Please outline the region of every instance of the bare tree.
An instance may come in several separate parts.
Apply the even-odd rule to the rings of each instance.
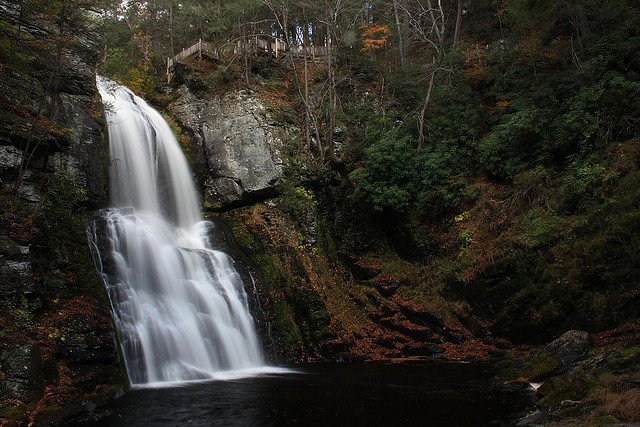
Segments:
[[[458,0],[457,2],[457,6],[456,21],[454,34],[453,39],[452,46],[455,47],[458,42],[461,30],[462,21],[463,13],[463,0]]]

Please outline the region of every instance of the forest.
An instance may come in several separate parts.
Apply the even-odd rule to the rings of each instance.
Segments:
[[[504,384],[541,383],[535,403],[539,416],[521,424],[600,425],[640,421],[640,1],[636,0],[127,0],[2,0],[0,28],[0,176],[3,189],[0,263],[0,295],[5,314],[0,314],[1,366],[10,366],[10,341],[39,346],[43,365],[74,359],[63,338],[77,327],[66,320],[109,305],[85,244],[85,223],[94,210],[108,206],[106,122],[92,76],[98,74],[125,86],[158,110],[169,124],[193,170],[205,217],[222,227],[233,242],[224,247],[244,264],[256,290],[257,330],[279,363],[426,358],[491,361]],[[230,156],[231,148],[208,148],[206,120],[214,116],[237,127],[228,99],[265,121],[257,123],[278,141],[274,180],[254,191],[234,177],[239,194],[228,197],[213,152]],[[40,415],[43,406],[67,407],[52,397],[65,380],[83,377],[58,368],[53,381],[48,367],[38,381],[43,392],[13,396],[0,372],[0,421],[70,420],[70,412]],[[114,355],[102,393],[111,396],[123,380]],[[14,263],[22,260],[18,247],[29,247],[30,270],[13,280]],[[58,173],[65,152],[80,160]],[[260,172],[265,155],[246,151]],[[90,134],[102,143],[77,151]],[[109,324],[105,313],[89,322]],[[59,230],[52,218],[71,225]],[[66,392],[76,400],[81,388]],[[32,287],[15,290],[15,282]],[[198,45],[197,55],[184,52]]]

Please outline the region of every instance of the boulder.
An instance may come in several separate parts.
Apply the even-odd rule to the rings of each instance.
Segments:
[[[191,160],[203,183],[205,201],[213,207],[222,208],[244,205],[276,195],[278,185],[283,175],[283,166],[281,154],[283,144],[277,126],[272,123],[267,108],[253,92],[246,90],[231,91],[223,95],[212,95],[205,99],[197,98],[187,87],[181,87],[177,92],[179,98],[171,105],[171,110],[182,126],[192,134],[198,147],[198,154]]]
[[[31,344],[16,346],[4,350],[0,354],[0,362],[3,378],[0,382],[0,400],[11,399],[16,399],[25,402],[30,402],[40,397],[44,388],[44,377],[42,369],[42,361],[40,352],[38,347]]]
[[[570,370],[580,361],[586,359],[592,347],[592,339],[589,333],[582,331],[572,330],[567,332],[557,339],[546,345],[532,355],[529,359],[524,362],[521,373],[522,376],[533,381],[541,381],[561,374]]]
[[[0,169],[10,169],[11,171],[20,165],[23,153],[21,150],[13,146],[6,146],[0,145]]]
[[[586,359],[593,344],[591,336],[588,332],[576,330],[570,330],[554,341],[544,346],[543,351],[545,352],[554,354],[558,356],[565,368],[572,367],[576,362]]]

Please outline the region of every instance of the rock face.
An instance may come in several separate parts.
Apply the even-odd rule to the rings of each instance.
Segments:
[[[101,127],[92,115],[97,94],[94,71],[99,49],[98,39],[88,32],[78,37],[61,58],[59,82],[55,91],[49,90],[51,77],[44,71],[25,69],[19,65],[4,67],[0,71],[0,111],[4,119],[0,131],[0,187],[7,191],[14,187],[18,177],[20,183],[17,189],[18,203],[27,203],[25,210],[34,209],[43,201],[52,174],[64,174],[84,196],[85,205],[98,204],[106,198],[106,146],[103,142]],[[14,297],[21,294],[32,294],[35,290],[31,261],[32,253],[27,230],[11,230],[5,218],[4,224],[0,224],[0,297]],[[56,29],[21,20],[19,1],[0,0],[0,20],[18,28],[26,40],[45,41],[54,34]],[[17,203],[1,207],[8,211],[15,211],[13,220],[17,223],[22,219]]]
[[[281,153],[283,143],[277,127],[272,124],[268,110],[255,94],[246,90],[233,91],[222,95],[214,95],[202,100],[194,94],[184,85],[177,91],[178,99],[169,107],[182,126],[194,136],[198,149],[197,157],[191,159],[197,172],[201,178],[205,201],[215,208],[228,208],[243,205],[275,195],[277,191],[277,185],[284,174]]]
[[[41,172],[64,172],[70,174],[87,192],[87,203],[104,199],[105,192],[104,179],[106,162],[101,127],[92,115],[97,92],[95,85],[95,67],[99,52],[99,39],[95,33],[88,31],[75,36],[73,42],[66,49],[60,60],[57,77],[45,68],[39,71],[23,68],[19,66],[3,68],[0,73],[0,110],[3,116],[3,124],[0,128],[0,184],[7,184],[23,172],[24,176],[19,192],[23,199],[33,203],[40,202],[43,183]],[[21,3],[9,0],[0,0],[0,20],[20,28],[23,39],[45,42],[56,33],[56,29],[38,25],[37,18],[32,22],[26,22],[21,18]],[[52,90],[52,81],[58,82]]]
[[[51,65],[51,40],[58,32],[55,22],[35,11],[23,15],[24,1],[0,0],[0,21],[7,26],[6,37],[17,37],[21,41],[15,46],[29,45],[30,49],[20,52],[0,66],[0,206],[0,361],[0,425],[13,422],[24,422],[29,411],[52,407],[69,416],[88,399],[95,399],[122,383],[112,325],[108,314],[106,298],[100,299],[100,284],[90,257],[85,237],[85,221],[93,209],[106,201],[108,151],[98,119],[102,109],[95,85],[95,67],[99,52],[98,36],[87,27],[75,31],[55,65]]]

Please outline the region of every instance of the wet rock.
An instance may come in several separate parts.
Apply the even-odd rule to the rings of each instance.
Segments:
[[[35,285],[32,279],[31,263],[29,259],[29,247],[20,245],[5,235],[0,235],[0,297],[7,299],[12,296],[31,294],[35,292]]]
[[[591,335],[588,332],[576,330],[572,330],[567,332],[557,339],[543,347],[544,352],[555,354],[559,357],[566,368],[571,367],[577,362],[586,359],[592,347],[593,343]]]
[[[198,98],[185,86],[177,91],[178,99],[170,108],[185,129],[194,135],[201,153],[200,158],[192,159],[196,170],[200,169],[202,175],[206,201],[213,207],[222,208],[243,205],[277,195],[277,186],[283,175],[281,152],[283,143],[279,136],[277,127],[273,125],[266,107],[252,92],[244,90],[230,92],[224,95],[215,95],[205,100]]]
[[[106,151],[106,145],[102,144],[102,136],[100,127],[92,116],[88,112],[91,106],[92,91],[84,94],[61,94],[56,118],[67,125],[69,130],[68,141],[69,146],[64,150],[52,154],[49,159],[49,167],[56,171],[63,171],[72,177],[79,187],[85,192],[86,200],[90,204],[98,206],[106,200],[106,179],[108,163],[108,157]],[[93,78],[89,81],[94,84]]]
[[[440,346],[435,344],[423,343],[410,343],[405,346],[402,350],[403,355],[408,356],[420,356],[437,357],[441,357],[444,353],[444,349]]]
[[[110,328],[98,328],[94,325],[85,317],[81,315],[74,315],[65,320],[60,326],[64,334],[64,341],[60,342],[62,356],[67,360],[70,366],[87,364],[112,363],[117,359],[113,346],[113,337],[110,333]]]
[[[17,148],[13,146],[7,145],[0,145],[0,169],[13,169],[19,166],[22,158],[22,151]]]
[[[544,411],[537,410],[522,418],[517,422],[516,426],[534,426],[543,425],[548,423],[554,420],[552,416],[548,411],[544,410]]]
[[[11,399],[16,399],[25,402],[29,402],[39,398],[42,394],[44,386],[44,376],[42,370],[42,364],[41,355],[38,347],[34,345],[29,344],[14,347],[4,350],[0,354],[0,363],[4,377],[0,383],[0,400]]]

